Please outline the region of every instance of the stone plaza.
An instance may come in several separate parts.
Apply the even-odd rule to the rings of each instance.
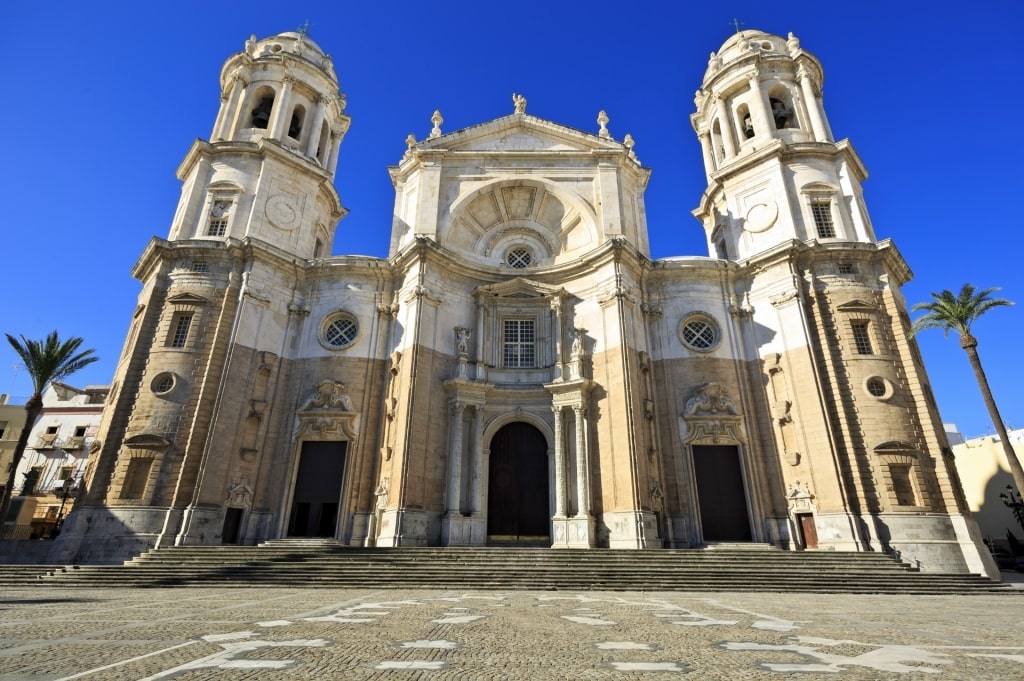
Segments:
[[[789,675],[804,678],[1008,679],[1024,677],[1024,625],[1017,614],[1022,592],[977,596],[901,596],[709,592],[705,593],[377,590],[210,588],[174,589],[85,589],[9,587],[0,590],[0,679],[86,680],[310,679],[661,679],[682,676],[697,679],[771,679]]]

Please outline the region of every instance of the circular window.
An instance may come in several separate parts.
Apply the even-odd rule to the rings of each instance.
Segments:
[[[680,328],[680,333],[683,343],[691,349],[704,352],[712,350],[719,344],[719,334],[717,324],[709,317],[698,313],[684,319]]]
[[[339,349],[347,347],[357,339],[359,329],[356,320],[351,316],[345,313],[337,313],[326,318],[321,329],[321,340],[328,347],[332,349]]]
[[[175,383],[175,379],[173,374],[164,372],[158,375],[154,380],[152,384],[152,389],[155,394],[165,394],[171,391],[174,387]]]
[[[873,376],[868,378],[864,382],[864,388],[869,394],[878,399],[885,400],[892,396],[893,392],[893,388],[890,382],[878,376]]]
[[[525,268],[532,264],[532,255],[530,251],[521,247],[511,249],[506,256],[506,262],[511,268],[521,269]]]

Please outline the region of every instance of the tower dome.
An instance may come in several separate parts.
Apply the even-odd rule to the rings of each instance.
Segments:
[[[332,58],[303,32],[286,32],[259,40],[253,35],[245,43],[244,50],[228,59],[221,71],[222,103],[211,138],[212,142],[230,141],[251,142],[270,139],[334,173],[338,149],[351,120],[345,113],[346,100],[340,90]]]

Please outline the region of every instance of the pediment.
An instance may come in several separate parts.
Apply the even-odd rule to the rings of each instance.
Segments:
[[[877,311],[877,306],[873,304],[860,300],[854,300],[837,306],[837,310],[844,312],[873,312]]]
[[[509,280],[490,285],[481,286],[476,289],[476,295],[480,295],[501,298],[537,299],[561,297],[567,293],[562,287],[548,285],[521,277],[516,277]]]
[[[162,449],[170,446],[170,441],[163,437],[155,434],[145,433],[129,437],[124,440],[124,445],[129,448],[146,449]]]
[[[482,152],[508,151],[513,152],[564,152],[568,151],[587,152],[602,149],[621,150],[622,146],[620,142],[532,116],[527,114],[515,114],[420,142],[418,146],[422,149],[440,149],[465,152],[477,151]]]
[[[167,299],[167,302],[176,305],[200,305],[208,303],[206,299],[191,293],[183,293],[178,295],[172,296]]]

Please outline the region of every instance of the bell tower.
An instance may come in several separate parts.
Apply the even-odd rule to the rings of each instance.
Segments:
[[[694,214],[704,225],[710,255],[727,260],[743,260],[790,240],[828,242],[875,242],[875,237],[862,201],[861,183],[868,174],[849,141],[835,142],[822,105],[823,70],[815,57],[802,49],[798,39],[790,33],[788,39],[749,29],[731,36],[717,53],[712,53],[700,88],[695,95],[696,112],[690,118],[701,143],[708,186]]]
[[[153,238],[132,270],[142,287],[114,379],[114,386],[87,473],[88,491],[80,500],[61,551],[86,560],[104,559],[163,545],[239,541],[275,520],[278,509],[259,504],[253,481],[281,479],[276,467],[285,465],[275,449],[260,446],[274,414],[281,413],[290,400],[271,387],[286,380],[296,349],[290,338],[300,333],[309,313],[307,273],[331,254],[334,229],[345,213],[333,183],[340,145],[350,123],[331,59],[303,33],[287,32],[261,40],[251,37],[241,52],[229,58],[221,71],[222,100],[210,140],[195,140],[176,172],[183,188],[167,239]]]
[[[250,36],[243,51],[229,58],[220,72],[221,103],[209,142],[197,140],[177,171],[185,186],[170,232],[170,240],[199,239],[205,240],[258,239],[303,259],[330,256],[335,225],[345,212],[332,183],[342,140],[350,124],[331,58],[303,33],[287,32],[261,40]]]

